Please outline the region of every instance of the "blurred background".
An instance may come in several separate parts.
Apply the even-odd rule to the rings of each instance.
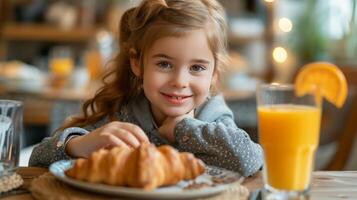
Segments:
[[[225,72],[221,81],[222,91],[229,105],[235,113],[236,123],[250,134],[253,140],[258,141],[256,112],[255,89],[258,84],[267,82],[292,83],[297,70],[305,64],[314,61],[326,61],[334,63],[342,69],[347,77],[349,85],[349,96],[343,109],[338,109],[324,101],[320,145],[317,157],[316,169],[345,170],[357,170],[357,123],[353,123],[357,116],[357,97],[356,93],[357,75],[357,33],[356,0],[219,0],[226,9],[229,27],[228,42],[231,59],[229,67]],[[125,10],[140,3],[139,0],[0,0],[0,98],[20,100],[24,102],[24,121],[25,129],[22,135],[22,165],[25,165],[32,148],[45,137],[51,135],[63,122],[66,117],[79,113],[82,102],[91,97],[100,85],[100,77],[112,56],[120,50],[117,45],[117,32],[119,19]]]

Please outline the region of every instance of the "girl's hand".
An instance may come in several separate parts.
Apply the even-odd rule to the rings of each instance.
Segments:
[[[159,128],[158,130],[159,134],[171,143],[173,143],[175,142],[174,131],[175,128],[177,123],[178,123],[185,118],[194,118],[194,110],[193,110],[188,113],[187,114],[175,117],[167,117]]]
[[[142,143],[149,143],[149,140],[147,136],[139,126],[129,123],[114,121],[116,122],[111,122],[85,135],[76,137],[67,142],[66,149],[67,154],[73,157],[81,157],[88,158],[92,152],[101,148],[111,148],[116,146],[120,146],[128,148],[137,148]]]

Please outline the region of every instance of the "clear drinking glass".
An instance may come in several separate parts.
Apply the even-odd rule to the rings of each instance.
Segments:
[[[293,85],[285,84],[280,85],[276,84],[263,84],[258,87],[257,94],[257,101],[259,140],[264,152],[264,162],[263,173],[265,193],[266,199],[304,199],[308,197],[310,188],[311,174],[313,169],[315,152],[318,146],[321,116],[321,106],[317,105],[314,96],[308,95],[301,97],[296,97]]]
[[[23,127],[23,107],[21,102],[12,100],[0,100],[0,178],[9,175],[13,173],[14,169],[18,166],[20,150],[20,135],[22,131]]]

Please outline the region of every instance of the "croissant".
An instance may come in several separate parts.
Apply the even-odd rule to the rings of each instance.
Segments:
[[[71,168],[64,172],[68,176],[80,180],[96,183],[103,183],[111,185],[135,187],[147,190],[152,190],[158,187],[163,186],[173,185],[182,180],[188,180],[193,179],[205,172],[205,168],[204,163],[199,159],[195,158],[193,154],[185,152],[180,153],[169,145],[164,145],[156,148],[153,144],[142,144],[139,148],[133,149],[118,147],[112,148],[111,150],[105,149],[101,149],[91,154],[91,156],[87,159],[80,158],[76,160],[72,168]]]

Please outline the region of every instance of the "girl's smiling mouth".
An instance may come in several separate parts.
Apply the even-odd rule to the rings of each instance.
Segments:
[[[162,94],[165,99],[170,103],[172,104],[179,105],[185,103],[189,98],[193,96],[194,95],[188,95],[172,94],[161,93],[163,92],[159,93]]]

